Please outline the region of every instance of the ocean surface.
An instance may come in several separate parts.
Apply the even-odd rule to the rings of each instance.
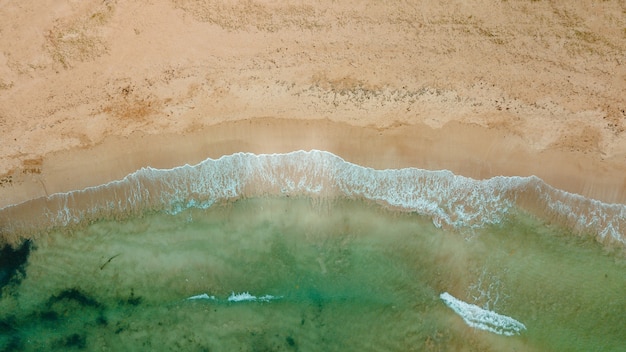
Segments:
[[[623,351],[626,332],[626,205],[606,204],[555,189],[535,177],[498,177],[480,182],[447,172],[414,169],[376,170],[360,167],[324,151],[298,152],[276,155],[237,154],[169,170],[143,169],[119,181],[75,192],[59,194],[0,209],[0,232],[4,247],[0,252],[0,350],[53,351],[84,350],[135,351]]]

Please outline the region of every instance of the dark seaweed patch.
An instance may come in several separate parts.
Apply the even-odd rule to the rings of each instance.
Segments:
[[[0,320],[0,332],[7,333],[11,333],[15,331],[15,320],[14,316],[11,316]]]
[[[116,328],[114,332],[115,334],[119,334],[125,331],[129,328],[129,325],[127,323],[121,322],[117,322],[116,324]]]
[[[84,335],[80,335],[80,334],[75,333],[73,334],[68,336],[62,339],[56,344],[60,346],[60,347],[69,348],[85,349],[86,347],[86,338]]]
[[[59,318],[59,316],[57,312],[50,310],[46,310],[48,311],[43,311],[38,313],[40,319],[46,321],[54,322],[58,320]]]
[[[126,302],[131,305],[135,306],[139,305],[142,301],[142,298],[140,297],[129,297],[129,298]]]
[[[46,322],[54,324],[65,324],[74,316],[92,316],[95,321],[96,325],[106,326],[108,323],[103,313],[105,307],[93,298],[76,288],[62,290],[58,295],[52,295],[45,304],[42,310],[38,312],[34,312],[31,318],[37,319],[44,323]]]
[[[19,283],[26,274],[24,268],[25,264],[27,263],[28,257],[31,251],[32,245],[31,240],[26,240],[18,248],[14,248],[9,245],[6,245],[0,249],[0,289],[10,283],[20,284]]]
[[[91,307],[98,308],[102,305],[94,299],[79,290],[75,288],[71,288],[62,291],[57,295],[50,297],[47,304],[49,307],[58,302],[65,301],[73,301],[85,307]]]
[[[5,352],[9,352],[21,350],[23,349],[23,343],[19,336],[11,336],[7,344],[1,347],[2,348],[0,351]]]
[[[10,316],[0,320],[0,341],[3,341],[5,343],[0,342],[0,351],[14,351],[22,349],[23,345],[22,341],[19,335],[14,316]]]
[[[134,291],[135,290],[131,288],[131,290],[130,295],[126,298],[122,298],[118,299],[119,304],[121,305],[125,305],[127,304],[133,306],[138,306],[143,300],[144,299],[140,296],[135,296]]]
[[[101,314],[101,316],[100,314],[96,320],[96,323],[101,326],[107,326],[108,324],[108,320],[105,316]]]
[[[125,301],[129,304],[135,306],[139,305],[142,301],[142,298],[138,296],[135,296],[134,291],[131,287],[131,292],[129,298]]]

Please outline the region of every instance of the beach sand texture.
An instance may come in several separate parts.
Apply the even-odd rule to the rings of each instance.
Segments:
[[[0,13],[0,207],[49,194],[83,188],[121,178],[143,166],[171,167],[239,151],[280,152],[313,148],[331,151],[352,162],[379,168],[411,166],[430,169],[446,169],[480,179],[497,175],[537,175],[558,188],[608,202],[626,203],[626,6],[623,1],[462,1],[442,2],[420,1],[190,1],[96,1],[29,0],[3,3]]]

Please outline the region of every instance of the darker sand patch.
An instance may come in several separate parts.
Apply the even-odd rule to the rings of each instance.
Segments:
[[[39,157],[39,158],[32,159],[28,159],[23,162],[23,166],[22,173],[27,174],[41,174],[42,170],[43,158]]]
[[[588,126],[578,127],[572,126],[573,129],[578,130],[575,132],[562,134],[556,141],[552,143],[549,147],[570,152],[579,152],[586,153],[597,152],[600,148],[600,144],[602,140],[602,134],[598,129]]]

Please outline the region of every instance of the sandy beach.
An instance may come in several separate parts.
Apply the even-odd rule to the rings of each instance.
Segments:
[[[119,179],[144,166],[167,168],[241,151],[267,153],[314,149],[328,150],[349,161],[374,168],[412,167],[450,170],[454,173],[480,179],[500,175],[537,175],[555,187],[609,203],[626,203],[626,5],[620,1],[580,1],[568,3],[545,1],[398,2],[356,1],[337,2],[261,1],[95,1],[29,0],[2,4],[0,12],[0,207],[55,193],[84,188]]]

